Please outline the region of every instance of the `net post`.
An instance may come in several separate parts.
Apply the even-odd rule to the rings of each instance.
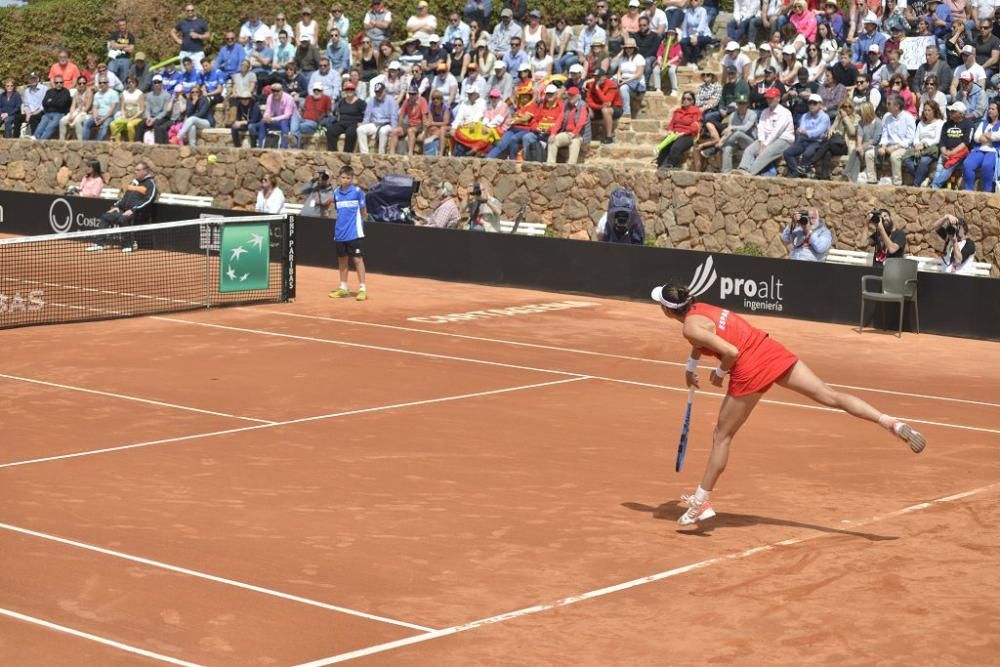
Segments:
[[[282,301],[294,301],[296,296],[295,232],[296,215],[289,215],[281,222],[284,240],[282,247]]]
[[[208,241],[205,245],[205,308],[208,309],[211,307],[211,301],[212,287],[211,254],[212,240],[214,237],[215,228],[215,223],[209,222],[205,222],[208,229]]]

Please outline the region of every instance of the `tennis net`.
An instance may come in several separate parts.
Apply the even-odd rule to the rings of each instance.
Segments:
[[[294,219],[286,216],[219,217],[38,236],[0,239],[0,328],[128,317],[221,306],[282,302],[294,299],[295,281],[294,250]]]

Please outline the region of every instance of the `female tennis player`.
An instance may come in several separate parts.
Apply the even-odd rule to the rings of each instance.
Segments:
[[[681,497],[688,510],[677,520],[682,526],[716,516],[710,501],[710,494],[726,465],[732,440],[764,394],[774,384],[793,390],[825,406],[842,410],[854,416],[879,424],[908,444],[914,453],[921,453],[926,443],[924,436],[906,423],[880,412],[859,398],[832,390],[800,360],[782,345],[751,325],[741,317],[717,306],[696,302],[687,289],[674,281],[652,289],[652,299],[658,303],[667,317],[682,323],[682,334],[692,347],[685,374],[687,385],[698,387],[697,362],[703,354],[719,359],[720,364],[710,375],[711,384],[721,387],[726,375],[731,375],[728,390],[722,404],[713,435],[713,445],[701,483],[693,495]]]

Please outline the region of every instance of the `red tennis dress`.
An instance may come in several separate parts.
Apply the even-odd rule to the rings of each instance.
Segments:
[[[735,397],[767,391],[773,383],[787,373],[798,360],[796,356],[766,333],[754,327],[741,317],[717,306],[697,302],[688,310],[688,315],[700,315],[714,322],[716,335],[737,348],[740,353],[730,372],[730,381],[727,393]],[[715,352],[701,348],[700,354],[720,358]]]

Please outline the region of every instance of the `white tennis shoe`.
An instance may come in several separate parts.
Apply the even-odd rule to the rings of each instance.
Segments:
[[[88,246],[85,250],[88,252],[98,252],[103,250],[103,246],[99,244],[95,243]]]
[[[678,519],[678,523],[683,526],[691,525],[697,522],[709,519],[716,516],[715,512],[710,501],[698,502],[693,495],[681,495],[681,505],[688,507],[687,511]]]
[[[908,444],[914,453],[921,453],[926,445],[926,438],[919,432],[914,429],[909,425],[901,421],[897,421],[892,430],[895,435]]]

